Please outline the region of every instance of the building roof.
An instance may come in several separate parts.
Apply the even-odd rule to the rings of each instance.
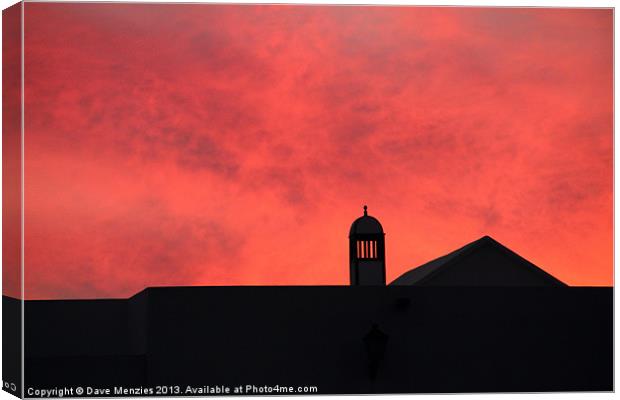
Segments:
[[[351,226],[349,236],[360,234],[383,234],[383,229],[379,221],[375,218],[367,214],[367,206],[364,206],[364,215],[353,222]]]
[[[477,255],[480,263],[487,263],[486,267],[497,269],[506,268],[507,263],[512,268],[519,268],[521,274],[525,273],[531,276],[534,275],[538,285],[553,286],[567,286],[565,284],[535,265],[506,247],[489,236],[485,236],[450,253],[426,263],[403,274],[394,280],[390,285],[423,285],[432,284],[440,278],[442,282],[446,282],[446,272],[454,271],[454,267],[461,265],[465,268],[471,268],[472,256]],[[500,254],[505,261],[491,266],[493,262],[489,256],[491,253]],[[505,283],[511,286],[519,286],[520,282],[510,282],[509,279],[514,279],[514,274],[508,273]],[[457,285],[464,284],[463,282],[452,282]]]

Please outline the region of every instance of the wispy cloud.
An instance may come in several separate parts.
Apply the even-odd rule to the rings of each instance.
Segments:
[[[127,296],[147,285],[200,284],[347,284],[346,229],[366,202],[388,230],[388,279],[484,234],[490,234],[570,284],[610,284],[612,280],[612,12],[608,10],[190,5],[53,4],[37,3],[26,8],[26,188],[27,296],[36,297]]]

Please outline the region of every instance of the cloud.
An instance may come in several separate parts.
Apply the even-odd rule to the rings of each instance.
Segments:
[[[380,219],[389,235],[388,278],[488,233],[570,284],[611,284],[612,271],[612,15],[610,10],[191,5],[51,4],[30,4],[26,17],[26,187],[30,293],[34,297],[124,296],[148,285],[197,284],[347,284],[346,230],[365,202]]]

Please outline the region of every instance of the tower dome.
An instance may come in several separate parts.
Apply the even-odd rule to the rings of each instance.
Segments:
[[[364,215],[356,219],[352,224],[350,230],[349,237],[358,234],[384,234],[382,226],[378,220],[374,217],[368,215],[367,211],[367,207],[368,206],[364,205]]]

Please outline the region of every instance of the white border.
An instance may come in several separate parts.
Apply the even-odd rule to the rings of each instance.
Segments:
[[[295,4],[340,5],[382,5],[386,6],[395,5],[439,6],[502,7],[550,7],[573,8],[615,8],[614,2],[597,0],[585,1],[572,0],[556,1],[551,0],[525,1],[480,0],[474,1],[446,1],[428,0],[424,1],[396,0],[355,1],[351,0],[314,0],[310,1],[294,0],[283,2],[272,2],[261,0],[244,0],[235,3],[249,4]],[[509,400],[523,398],[533,398],[544,397],[549,399],[575,400],[608,398],[615,395],[608,393],[554,393],[550,394],[478,394],[448,395],[444,394],[434,395],[380,395],[372,397],[383,399],[410,397],[414,396],[418,399],[436,399],[457,396],[468,399],[481,397],[487,399],[495,398]],[[22,32],[21,73],[22,77],[21,88],[22,93],[21,100],[21,184],[23,189],[24,181],[24,60],[24,7],[21,8]],[[21,222],[21,294],[24,299],[24,284],[25,280],[24,267],[24,193],[22,189],[21,196],[21,205],[22,209]],[[200,3],[191,1],[152,0],[144,1],[136,1],[136,3]],[[617,39],[617,33],[614,27],[614,100],[616,94],[615,75],[617,71],[615,63],[615,55]],[[9,0],[0,0],[0,8],[4,9],[17,2]],[[1,390],[0,400],[7,400],[16,398]],[[359,396],[321,396],[321,398],[347,399]],[[614,233],[614,266],[616,265],[616,257],[618,249]],[[615,161],[615,118],[616,106],[614,101],[614,159]],[[614,162],[614,189],[618,181],[618,176]],[[616,220],[615,208],[619,201],[614,195],[614,227]],[[234,3],[229,1],[203,1],[202,3]],[[25,2],[54,2],[45,0],[25,0]],[[22,325],[22,361],[24,347]],[[614,309],[617,309],[617,299],[614,297]],[[614,340],[617,333],[614,318]],[[616,384],[618,375],[614,369],[614,377]],[[268,398],[280,398],[283,396],[264,396]],[[23,321],[24,308],[22,302],[22,323]],[[91,1],[95,2],[119,2],[117,1]],[[24,371],[22,362],[22,383]],[[0,20],[0,40],[1,38],[1,18]],[[0,140],[0,158],[2,145]],[[0,199],[2,189],[0,184]],[[0,244],[2,234],[0,229]],[[614,282],[616,272],[614,267]],[[0,333],[1,331],[1,317],[0,319]],[[617,356],[617,349],[613,351]],[[2,370],[0,365],[0,375]],[[2,351],[0,347],[0,356]]]

